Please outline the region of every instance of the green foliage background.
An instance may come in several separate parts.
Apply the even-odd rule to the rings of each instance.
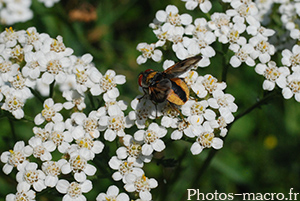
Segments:
[[[164,153],[165,158],[170,160],[163,164],[158,160],[146,165],[145,170],[147,176],[156,178],[160,186],[152,191],[155,200],[187,200],[187,188],[197,188],[203,193],[244,193],[248,192],[261,193],[271,192],[288,194],[290,188],[294,188],[293,192],[300,192],[300,184],[299,180],[300,168],[299,146],[300,142],[300,128],[299,124],[300,114],[300,104],[293,99],[285,100],[281,96],[277,96],[268,103],[237,120],[232,126],[227,137],[223,148],[217,152],[211,163],[200,178],[200,169],[210,150],[206,150],[198,156],[192,156],[189,150],[191,143],[181,141],[167,142],[167,148]],[[178,6],[180,13],[189,13],[197,17],[205,16],[197,10],[192,12],[185,9],[184,3],[179,0],[145,0],[141,1],[135,0],[62,0],[50,9],[35,0],[33,0],[32,9],[34,13],[34,18],[26,23],[19,23],[12,26],[15,30],[26,29],[34,25],[40,33],[47,33],[53,38],[61,34],[67,47],[74,49],[74,54],[78,56],[88,53],[93,54],[95,66],[103,73],[108,69],[113,69],[118,73],[126,76],[127,81],[124,85],[119,87],[121,94],[120,98],[130,103],[133,98],[139,94],[137,80],[139,72],[149,68],[161,69],[162,63],[156,63],[149,61],[145,64],[140,66],[136,65],[136,58],[140,54],[136,49],[137,44],[141,42],[151,43],[157,41],[149,26],[158,10],[164,10],[167,5],[172,4]],[[237,114],[244,111],[265,94],[262,88],[263,78],[255,73],[252,67],[242,66],[237,69],[229,68],[227,78],[227,92],[236,97],[236,103],[239,107]],[[12,149],[15,142],[19,140],[27,141],[32,135],[32,123],[17,121],[10,121],[6,118],[0,118],[0,153]],[[86,22],[71,21],[68,15],[71,9],[78,7],[83,3],[89,3],[95,7],[98,16],[96,21]],[[218,53],[209,67],[197,71],[203,75],[209,73],[221,80],[222,68],[231,55],[225,51],[225,55]],[[14,175],[16,171],[7,176],[0,171],[0,200],[4,200],[6,194],[15,192],[16,183]],[[109,185],[110,179],[100,177],[93,182],[94,189],[86,195],[89,200],[94,200],[98,193],[105,192]],[[37,200],[45,201],[52,200],[61,200],[61,195],[52,190],[37,194]],[[34,117],[43,106],[40,102],[33,100],[25,108],[25,114]],[[273,13],[273,26],[275,30],[280,31],[281,25],[275,23],[278,16]],[[221,9],[220,1],[212,1],[214,9]],[[172,60],[176,57],[168,52],[164,55]],[[0,32],[4,31],[5,26],[0,26]],[[113,149],[115,145],[107,147]],[[95,160],[101,161],[101,157]],[[215,45],[216,49],[220,48]],[[107,177],[111,176],[101,175]]]

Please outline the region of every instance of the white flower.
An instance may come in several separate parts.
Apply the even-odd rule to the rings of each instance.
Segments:
[[[41,51],[43,46],[44,42],[45,41],[50,39],[50,36],[48,34],[44,33],[38,33],[35,27],[29,27],[24,34],[20,34],[19,39],[20,43],[23,44],[25,45],[23,46],[31,46],[34,48],[36,52],[41,52],[45,53],[48,51]],[[25,58],[27,54],[31,52],[25,52]],[[40,53],[36,54],[39,55]],[[36,58],[38,58],[37,56]],[[26,62],[26,59],[25,60]]]
[[[76,89],[80,94],[82,94],[87,91],[87,89],[92,87],[94,83],[92,81],[90,77],[91,73],[95,72],[95,68],[92,62],[93,57],[89,54],[86,54],[81,57],[77,57],[73,55],[70,56],[70,57],[72,64],[68,71],[71,77],[68,79],[73,82],[72,89]],[[67,89],[63,90],[64,91]]]
[[[95,173],[97,169],[93,165],[89,164],[87,158],[89,158],[89,152],[88,152],[85,150],[81,150],[77,151],[72,151],[74,152],[70,153],[69,152],[70,156],[69,162],[62,165],[61,170],[63,174],[67,174],[73,171],[75,180],[79,182],[83,182],[86,181],[87,174],[89,176],[93,176]]]
[[[236,112],[237,110],[237,106],[234,102],[235,98],[230,94],[226,94],[222,91],[220,90],[218,90],[213,92],[213,98],[208,99],[209,106],[215,109],[221,109],[219,108],[227,109],[231,112]]]
[[[93,56],[90,54],[88,53],[83,55],[80,57],[76,57],[78,56],[71,55],[70,58],[74,66],[81,65],[85,67],[92,66],[94,65],[91,63],[93,59]]]
[[[170,23],[166,23],[164,24],[155,26],[154,28],[153,26],[153,32],[159,40],[156,42],[154,47],[153,48],[157,47],[161,47],[165,45],[166,41],[170,40],[174,37],[171,35],[169,35],[175,33],[172,31],[171,30],[175,27],[170,24]],[[142,61],[146,59],[144,58],[140,56],[140,57],[137,61],[138,65],[140,62],[139,60],[141,60]],[[160,55],[160,59],[161,59],[162,53],[161,51]],[[141,43],[146,45],[148,44],[146,43]],[[145,57],[147,54],[147,52],[144,53],[146,53]],[[150,47],[152,46],[150,43]],[[158,54],[157,56],[159,56]],[[151,27],[151,24],[150,25]]]
[[[5,58],[0,57],[0,72],[1,77],[5,82],[9,80],[10,77],[17,75],[19,71],[17,70],[21,67],[17,64],[12,62],[8,59],[3,59]]]
[[[169,23],[174,26],[187,25],[191,23],[192,22],[192,18],[189,14],[185,14],[179,15],[178,13],[178,9],[176,6],[172,5],[168,5],[165,10],[166,11],[162,10],[157,11],[156,15],[156,19],[160,22],[164,23],[165,22]]]
[[[107,189],[106,195],[105,193],[101,193],[97,196],[96,201],[107,201],[109,200],[114,201],[112,200],[117,201],[129,201],[129,196],[125,193],[120,193],[119,195],[119,190],[117,186],[113,185],[111,186]]]
[[[85,181],[81,183],[73,182],[70,183],[69,181],[62,179],[60,180],[59,180],[56,186],[57,191],[63,194],[65,194],[63,197],[62,201],[73,201],[86,200],[86,197],[81,193],[86,193],[90,191],[93,188],[92,183],[90,180],[85,180]]]
[[[210,106],[211,107],[219,110],[221,116],[226,117],[226,123],[230,123],[233,122],[234,118],[235,117],[231,114],[234,112],[236,112],[238,107],[237,106],[234,102],[235,99],[234,98],[231,94],[226,94],[222,91],[218,91],[220,90],[213,92],[213,98],[208,99],[208,102]]]
[[[123,111],[125,111],[126,110],[128,106],[126,102],[123,100],[121,100],[117,101],[116,98],[109,98],[107,94],[104,94],[103,97],[104,102],[105,100],[105,104],[104,109],[107,111],[113,110],[111,108],[111,106],[113,106],[112,108],[114,108],[114,105],[116,105]],[[99,111],[101,114],[100,110],[103,110],[101,106],[97,111]]]
[[[114,105],[109,107],[108,114],[110,116],[101,116],[99,120],[99,125],[102,127],[107,127],[106,131],[105,129],[104,137],[105,139],[111,142],[112,141],[117,137],[115,136],[123,137],[125,134],[124,129],[129,127],[132,125],[127,117],[124,117],[124,114],[118,105]]]
[[[166,102],[165,102],[161,110],[163,116],[162,117],[161,121],[161,125],[167,128],[171,127],[173,128],[177,128],[177,124],[179,119],[178,116],[181,114],[177,111],[179,111],[179,106],[175,105],[171,105],[170,103]]]
[[[264,82],[263,83],[263,89],[265,90],[272,91],[275,87],[275,82],[278,86],[282,86],[285,84],[287,75],[291,74],[290,73],[290,70],[286,67],[277,67],[275,62],[273,61],[271,61],[266,64],[257,64],[256,68],[255,66],[255,71],[259,74],[264,76],[265,78]]]
[[[69,57],[74,51],[70,48],[66,48],[63,42],[63,37],[61,36],[57,36],[56,39],[52,38],[46,38],[44,42],[44,46],[42,47],[41,48],[43,52],[49,52],[49,51],[57,53],[60,55],[65,56],[66,59],[69,59]],[[70,66],[72,61],[68,60],[69,65],[67,66]]]
[[[16,177],[17,183],[18,181],[18,186],[21,185],[27,185],[29,190],[30,185],[31,186],[33,186],[34,190],[38,191],[39,192],[46,188],[45,183],[44,185],[45,176],[44,172],[41,170],[37,169],[38,167],[37,163],[30,162],[21,170],[17,173]]]
[[[235,20],[237,18],[245,18],[247,22],[255,20],[257,20],[253,17],[257,14],[258,10],[255,3],[253,2],[242,3],[242,1],[238,0],[234,0],[231,2],[231,6],[235,9],[230,9],[226,11],[226,15],[227,14],[231,16],[234,16]]]
[[[21,170],[26,166],[28,162],[27,157],[31,155],[32,153],[33,152],[29,153],[24,151],[25,145],[24,141],[18,141],[14,146],[13,150],[3,152],[1,155],[1,162],[4,163],[5,163],[2,170],[3,170],[4,173],[7,174],[11,173],[12,170],[15,166],[19,171]]]
[[[216,37],[211,31],[204,33],[197,33],[197,35],[191,39],[186,37],[184,37],[184,44],[187,48],[189,54],[192,55],[196,55],[201,53],[204,57],[211,57],[215,56],[215,50],[210,46],[209,45],[213,43],[216,39]]]
[[[14,31],[12,27],[8,28],[5,28],[5,32],[4,30],[0,35],[0,42],[4,44],[7,47],[12,47],[16,46],[20,34],[24,34],[22,32],[18,31]]]
[[[56,148],[57,147],[53,144],[51,144],[44,142],[42,142],[42,139],[38,137],[31,137],[28,142],[31,147],[32,147],[33,151],[33,155],[35,158],[39,158],[42,161],[47,161],[52,159],[52,156],[50,152],[53,152]]]
[[[116,181],[122,180],[124,184],[125,183],[126,183],[125,177],[129,174],[133,174],[137,176],[141,176],[145,173],[144,172],[140,167],[142,166],[135,161],[121,160],[117,158],[119,157],[113,156],[108,163],[111,169],[116,170],[118,170],[117,171],[113,173],[112,178]]]
[[[117,84],[123,84],[126,82],[125,77],[124,75],[116,75],[115,71],[111,70],[107,70],[104,76],[96,69],[94,69],[94,70],[90,75],[91,80],[95,83],[91,88],[90,91],[93,94],[91,95],[97,96],[105,92],[107,93],[109,97],[113,99],[119,96],[119,90],[116,88]]]
[[[95,155],[101,153],[104,147],[104,145],[101,141],[97,140],[95,140],[88,134],[85,135],[85,136],[78,139],[76,139],[76,141],[78,149],[86,149],[89,153],[89,157],[87,159],[91,160],[94,159]]]
[[[221,35],[220,29],[223,28],[229,29],[230,21],[230,16],[224,13],[218,13],[216,12],[211,15],[211,21],[208,22],[208,25],[210,29],[214,30],[215,33],[217,37]]]
[[[249,55],[254,59],[259,58],[260,62],[263,63],[268,63],[266,62],[270,61],[271,57],[275,52],[275,47],[268,42],[266,41],[264,37],[258,35],[249,39],[249,44],[250,44],[254,47],[254,51]]]
[[[196,0],[181,0],[186,2],[185,6],[187,10],[193,10],[199,5],[200,10],[204,13],[208,13],[212,7],[212,3],[208,0],[200,0],[202,1]]]
[[[53,123],[49,124],[49,126],[48,128],[46,124],[45,129],[46,129],[44,132],[48,132],[48,129],[51,130],[51,131],[47,140],[45,143],[45,146],[49,146],[50,147],[54,146],[57,147],[58,151],[61,153],[66,153],[70,146],[70,142],[74,139],[69,131],[65,131],[66,126],[64,122],[58,122],[54,124]],[[45,133],[45,135],[47,135],[49,134]]]
[[[61,0],[37,0],[40,2],[45,3],[43,4],[47,7],[51,7],[56,3],[60,1]]]
[[[251,36],[261,35],[265,37],[269,37],[275,34],[275,31],[273,29],[269,29],[262,26],[261,25],[259,21],[255,20],[254,19],[253,17],[251,20],[248,20],[249,26],[247,26],[246,30],[248,34],[253,35]]]
[[[23,108],[25,100],[23,98],[22,93],[10,88],[11,89],[8,89],[4,92],[3,92],[5,96],[5,101],[3,105],[2,104],[1,109],[9,111],[16,119],[20,119],[24,117],[24,112],[22,108]]]
[[[126,176],[126,180],[127,182],[124,187],[128,192],[138,192],[141,199],[150,200],[152,199],[152,194],[151,196],[150,190],[157,187],[158,185],[157,181],[156,180],[152,178],[150,179],[145,176],[146,175],[138,176],[134,175],[136,174],[129,174]]]
[[[159,125],[155,123],[151,123],[146,131],[144,130],[138,130],[138,131],[134,133],[134,139],[138,141],[143,141],[145,144],[142,145],[142,151],[143,155],[150,155],[154,151],[160,152],[165,149],[165,145],[163,141],[160,138],[164,137],[167,133],[167,131],[164,127],[160,127]]]
[[[287,76],[285,85],[281,86],[282,90],[283,97],[286,99],[290,99],[291,97],[295,96],[295,100],[298,102],[300,102],[300,74],[299,72],[295,72],[290,75]]]
[[[183,40],[184,28],[182,27],[174,27],[168,32],[171,32],[170,37],[171,35],[170,40],[173,44],[172,43],[172,48],[175,53],[178,59],[179,58],[181,60],[185,59],[189,56],[188,52],[183,43],[185,41]]]
[[[216,115],[214,111],[208,108],[209,105],[207,100],[198,101],[192,100],[188,100],[182,107],[182,114],[189,117],[191,121],[195,121],[192,119],[197,119],[198,125],[200,125],[203,121],[205,119],[209,121],[214,120],[216,116]]]
[[[37,79],[36,82],[36,88],[39,93],[43,96],[45,97],[49,96],[50,92],[50,87],[47,83],[46,85],[44,82],[43,83],[41,79]]]
[[[246,43],[246,38],[242,36],[240,36],[244,31],[246,28],[245,24],[243,22],[239,22],[239,21],[234,24],[229,24],[229,26],[222,26],[220,30],[216,31],[216,35],[218,36],[218,40],[222,43],[225,44],[230,43],[229,49],[233,49],[232,48],[231,46],[235,44],[242,45]]]
[[[16,194],[11,194],[13,193],[8,194],[5,199],[7,200],[5,201],[13,201],[20,200],[35,201],[35,195],[36,195],[35,191],[31,190],[29,186],[24,183],[18,185]]]
[[[145,123],[148,118],[153,119],[156,117],[157,111],[155,106],[151,100],[146,96],[142,97],[144,98],[136,98],[131,102],[131,106],[134,111],[132,111],[129,113],[129,117],[130,119],[135,121],[135,123],[139,129],[141,129],[145,128]]]
[[[85,136],[85,133],[89,134],[92,138],[98,138],[100,134],[99,130],[99,126],[98,121],[99,120],[98,113],[95,111],[91,111],[88,116],[88,117],[83,113],[73,113],[71,117],[72,121],[74,121],[77,125],[72,128],[71,132],[74,139],[79,139]],[[101,114],[101,116],[103,115],[105,114]]]
[[[200,133],[197,137],[196,142],[194,142],[190,149],[193,155],[196,155],[201,153],[204,148],[208,148],[212,147],[215,149],[219,149],[223,147],[223,141],[219,138],[214,136],[214,129],[210,126],[209,122],[204,122],[202,126],[199,127]]]
[[[198,118],[198,119],[195,118],[191,120],[193,121],[189,121],[189,119],[180,121],[177,124],[177,129],[172,132],[171,135],[171,139],[174,140],[178,140],[182,138],[183,134],[184,134],[188,137],[193,138],[198,132],[198,125],[202,123],[203,119]]]
[[[230,63],[234,68],[238,67],[244,62],[249,66],[254,66],[255,64],[255,63],[254,59],[250,57],[250,55],[254,50],[253,46],[252,46],[249,44],[245,44],[241,46],[238,45],[236,49],[232,50],[235,52],[235,55],[231,57],[230,62]]]
[[[64,91],[62,95],[62,96],[68,101],[63,103],[63,107],[68,110],[69,110],[75,107],[80,111],[81,111],[86,108],[86,105],[84,101],[84,96],[80,94],[76,91]]]
[[[3,2],[5,6],[6,7],[1,8],[0,12],[1,18],[1,24],[5,24],[10,25],[14,24],[18,22],[25,22],[29,20],[33,17],[33,12],[30,10],[31,2],[30,0],[25,0],[21,1],[7,1]]]
[[[208,93],[212,94],[214,91],[218,90],[222,90],[226,88],[226,83],[224,82],[218,82],[218,80],[214,77],[209,74],[208,74],[204,76],[199,76],[196,81],[191,87],[192,89],[196,94],[199,98],[204,98]]]
[[[22,99],[26,100],[27,99],[32,98],[33,96],[29,88],[27,87],[32,87],[36,84],[33,82],[29,80],[31,79],[25,78],[24,78],[20,72],[17,75],[9,77],[8,80],[10,83],[12,87],[15,91],[20,93],[22,97]]]
[[[54,80],[59,83],[63,83],[66,80],[67,76],[65,70],[67,68],[71,65],[71,62],[69,58],[64,55],[64,53],[60,53],[52,52],[52,51],[45,54],[46,55],[41,55],[38,59],[38,63],[39,63],[42,69],[47,69],[47,71],[43,73],[42,78],[41,78],[43,83],[50,85]]]
[[[292,70],[296,70],[297,68],[299,71],[300,65],[300,46],[296,44],[296,45],[293,46],[292,51],[286,49],[282,51],[282,58],[281,60],[283,65],[290,66],[292,67]]]
[[[43,104],[44,110],[43,108],[42,112],[37,115],[34,120],[35,124],[38,125],[42,124],[45,120],[49,122],[50,121],[57,122],[61,122],[63,119],[62,115],[59,113],[58,113],[63,107],[64,106],[60,103],[55,103],[54,105],[54,102],[52,98],[49,98],[45,100]]]
[[[227,135],[228,129],[226,127],[228,126],[226,125],[232,122],[231,115],[227,115],[230,117],[228,119],[227,116],[219,116],[217,120],[218,125],[219,125],[218,129],[220,130],[220,135],[221,137],[225,137]]]
[[[128,161],[136,161],[141,167],[143,166],[143,162],[145,162],[147,163],[151,161],[152,157],[152,155],[146,156],[142,154],[142,142],[138,142],[134,140],[134,138],[130,135],[125,135],[123,138],[123,142],[124,146],[120,147],[116,150],[117,157],[120,159],[124,159],[128,158]]]
[[[25,59],[26,63],[24,67],[22,69],[22,73],[24,77],[29,77],[34,80],[40,77],[40,75],[41,71],[45,71],[46,69],[41,67],[39,63],[38,62],[39,58],[43,57],[45,55],[40,51],[36,52],[29,52],[25,54]]]
[[[299,40],[300,38],[300,30],[295,28],[296,29],[292,29],[290,32],[290,34],[291,38]]]
[[[60,159],[60,160],[56,162],[57,161],[47,161],[42,164],[42,169],[45,174],[46,174],[45,181],[45,185],[51,187],[52,187],[56,186],[59,179],[58,178],[58,177],[61,173],[61,166],[67,162],[65,159]]]
[[[161,50],[156,49],[155,50],[156,46],[155,44],[139,43],[137,47],[137,50],[143,53],[137,58],[137,62],[138,64],[142,64],[146,62],[148,58],[150,58],[157,62],[161,60],[162,54]]]

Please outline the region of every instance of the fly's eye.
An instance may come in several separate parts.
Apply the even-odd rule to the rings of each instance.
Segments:
[[[143,78],[144,77],[142,73],[141,73],[138,78],[138,82],[139,86],[143,87],[142,86],[142,82]]]
[[[140,73],[138,78],[138,82],[139,86],[144,87],[146,87],[144,86],[148,84],[145,84],[145,79],[144,81],[145,77],[144,79],[145,76],[147,80],[148,75],[152,72],[154,72],[154,70],[152,69],[148,69],[145,71]]]

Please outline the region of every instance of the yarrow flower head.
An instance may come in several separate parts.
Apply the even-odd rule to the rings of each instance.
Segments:
[[[73,171],[75,180],[79,182],[83,182],[86,181],[87,174],[88,176],[92,176],[95,174],[96,170],[96,168],[92,165],[88,163],[89,153],[84,150],[79,152],[78,151],[74,151],[71,153],[70,154],[70,160],[61,167],[61,170],[63,174],[67,174]]]
[[[6,196],[6,199],[7,201],[22,200],[34,201],[35,200],[36,192],[30,189],[29,188],[28,186],[23,183],[23,184],[18,185],[18,188],[16,194],[13,194],[11,193]]]
[[[63,107],[64,106],[60,103],[54,103],[53,99],[51,98],[47,98],[49,99],[45,100],[44,105],[43,103],[44,108],[41,113],[36,116],[34,120],[36,125],[40,125],[41,124],[45,121],[46,121],[50,122],[48,121],[59,122],[63,120],[62,114],[58,113]]]
[[[63,200],[86,200],[86,197],[82,194],[88,192],[93,188],[92,183],[90,180],[85,180],[84,182],[80,183],[76,182],[72,182],[70,183],[69,181],[62,179],[60,180],[59,180],[56,186],[57,191],[63,194],[66,194],[63,196]]]
[[[125,77],[126,76],[120,75],[116,75],[115,71],[111,70],[109,70],[103,75],[98,71],[94,70],[90,75],[91,80],[95,83],[94,84],[91,88],[91,91],[92,95],[96,96],[101,94],[105,92],[110,97],[108,98],[114,99],[118,97],[119,95],[119,90],[116,88],[117,84],[123,84],[126,82]]]
[[[200,10],[205,13],[208,13],[212,7],[212,3],[208,0],[181,0],[185,2],[185,7],[189,10],[194,10],[198,5],[200,9]]]
[[[27,145],[22,141],[17,142],[12,150],[1,153],[1,160],[4,164],[3,170],[6,175],[17,169],[17,193],[7,195],[6,200],[35,200],[35,192],[39,192],[48,187],[54,188],[63,195],[63,200],[88,200],[83,194],[89,192],[93,187],[91,180],[97,178],[96,171],[102,171],[106,163],[113,171],[112,180],[123,182],[125,192],[110,183],[106,193],[99,193],[96,200],[105,200],[128,201],[132,199],[143,201],[151,201],[153,196],[150,191],[159,184],[156,180],[145,176],[147,164],[155,157],[162,165],[169,160],[161,156],[169,143],[165,139],[190,141],[190,151],[194,156],[210,148],[220,150],[223,146],[223,140],[235,118],[234,114],[238,108],[235,102],[235,97],[225,91],[227,85],[225,81],[220,82],[214,75],[200,73],[198,67],[213,68],[218,60],[223,68],[222,80],[226,80],[227,67],[252,66],[256,73],[263,76],[262,89],[270,91],[280,88],[285,99],[293,98],[300,103],[300,45],[294,45],[300,38],[298,23],[300,14],[299,1],[276,1],[223,0],[225,10],[215,13],[210,0],[182,0],[189,11],[198,8],[206,14],[193,19],[189,13],[181,14],[178,6],[169,5],[164,9],[157,11],[150,27],[158,40],[139,43],[136,48],[140,53],[136,60],[137,64],[143,64],[150,60],[163,63],[163,72],[156,77],[147,77],[155,81],[147,93],[134,99],[128,112],[127,104],[122,100],[118,100],[120,93],[118,86],[126,82],[125,76],[119,75],[113,70],[108,70],[104,73],[99,71],[100,67],[93,63],[93,57],[90,53],[79,57],[73,55],[73,49],[65,46],[62,35],[52,39],[48,34],[40,33],[33,27],[19,31],[8,28],[0,34],[0,101],[1,109],[12,118],[18,119],[27,118],[24,112],[29,99],[36,96],[44,103],[41,111],[35,113],[33,135],[28,141]],[[30,8],[31,0],[17,1],[2,0],[0,4],[0,20],[2,24],[11,24],[33,18]],[[188,71],[175,78],[168,75],[168,68],[173,65],[175,60],[182,60],[199,54],[203,58]],[[266,27],[270,19],[269,11],[279,7],[280,19],[287,33],[274,37],[275,31]],[[167,93],[166,101],[157,104],[153,99],[155,93]],[[177,105],[168,100],[172,95],[182,100],[184,95],[188,95],[181,105]],[[60,0],[37,0],[47,7],[51,7]],[[171,86],[164,88],[162,83],[171,79]],[[166,59],[172,51],[176,58],[172,60]],[[272,60],[273,56],[278,62],[281,55],[281,65]],[[55,160],[60,153],[61,160]],[[280,5],[272,8],[273,3]],[[31,162],[32,158],[40,163]],[[103,152],[104,156],[96,157]],[[283,50],[280,56],[278,50]],[[111,151],[116,154],[110,156]]]
[[[117,186],[114,185],[110,186],[107,190],[106,195],[105,193],[101,193],[97,196],[96,200],[99,201],[110,201],[108,200],[114,201],[112,200],[117,201],[129,201],[129,196],[125,193],[120,193],[119,195],[119,190]]]
[[[54,187],[56,186],[59,179],[58,177],[61,173],[61,168],[63,164],[67,163],[68,162],[64,159],[60,159],[59,161],[47,161],[42,164],[42,169],[46,176],[45,179],[45,185],[50,187]]]
[[[152,199],[152,194],[151,196],[150,190],[157,187],[158,184],[156,180],[152,178],[150,179],[145,176],[146,175],[139,176],[139,177],[133,174],[128,174],[126,179],[127,181],[127,183],[124,188],[129,192],[138,192],[141,199],[150,200]]]
[[[5,164],[2,169],[5,174],[10,174],[13,169],[15,166],[18,170],[22,170],[26,166],[29,161],[26,159],[33,153],[27,152],[25,150],[25,145],[24,141],[18,141],[14,146],[13,150],[7,151],[2,153],[1,156],[1,162]]]
[[[142,153],[145,155],[151,155],[154,150],[160,152],[165,149],[165,145],[163,141],[160,138],[164,137],[167,133],[167,130],[164,128],[155,123],[151,123],[147,129],[146,131],[142,130],[137,131],[134,135],[134,139],[138,141],[142,141],[146,144],[142,145]]]
[[[125,182],[126,184],[126,176],[129,174],[133,174],[139,176],[143,175],[144,173],[145,172],[141,169],[141,165],[139,164],[135,161],[129,159],[127,160],[122,160],[115,156],[114,156],[110,159],[109,164],[110,168],[117,171],[113,173],[112,178],[116,181],[122,180],[124,184]]]
[[[137,63],[140,64],[144,63],[150,58],[157,62],[161,60],[162,54],[162,52],[160,50],[156,49],[155,50],[156,46],[155,44],[140,43],[139,45],[138,43],[137,50],[139,51],[143,54],[137,58]]]
[[[23,98],[22,93],[18,92],[17,91],[12,89],[8,89],[2,88],[3,93],[5,97],[5,101],[1,108],[1,109],[6,110],[12,113],[12,114],[16,119],[20,119],[24,117],[24,112],[22,108],[23,108],[25,100]]]
[[[201,153],[204,148],[208,148],[212,147],[215,149],[219,149],[223,147],[223,142],[220,138],[216,137],[215,136],[213,130],[209,124],[209,122],[206,122],[203,124],[204,125],[199,127],[199,132],[197,136],[196,142],[192,144],[191,150],[192,154],[196,155],[197,154]]]
[[[18,172],[16,176],[16,180],[18,181],[18,185],[27,185],[29,190],[30,185],[31,186],[33,186],[34,190],[39,192],[46,188],[46,186],[44,182],[45,178],[45,173],[41,170],[37,169],[38,167],[38,165],[36,163],[30,162],[23,169]]]

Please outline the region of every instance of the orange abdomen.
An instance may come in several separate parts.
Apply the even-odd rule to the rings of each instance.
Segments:
[[[189,98],[189,90],[186,84],[182,79],[178,78],[173,78],[169,80],[171,80],[172,86],[171,90],[167,98],[168,101],[177,105],[183,105]]]

